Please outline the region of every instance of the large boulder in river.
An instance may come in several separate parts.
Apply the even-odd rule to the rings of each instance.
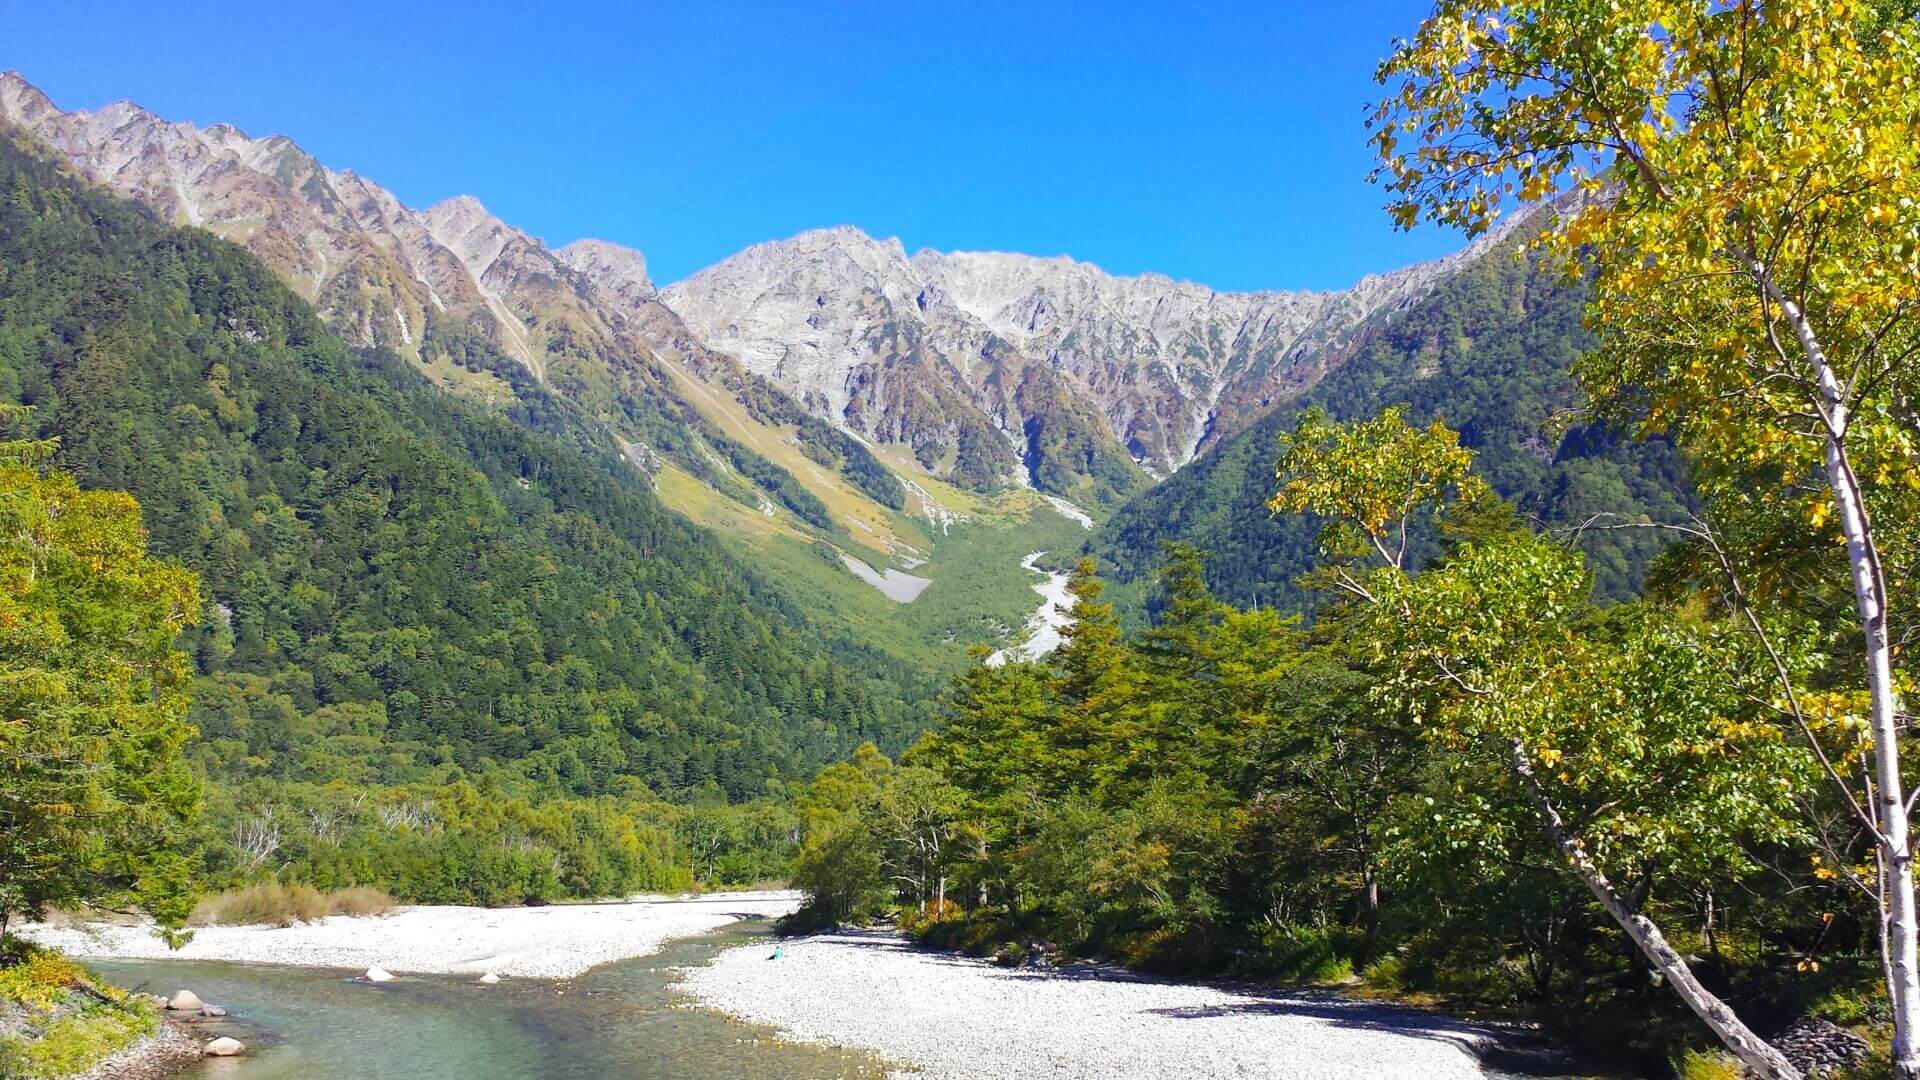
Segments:
[[[204,1004],[191,990],[181,989],[167,1002],[167,1008],[178,1011],[196,1011],[202,1008]]]
[[[380,983],[392,980],[395,976],[381,967],[375,966],[368,969],[363,977],[369,983]]]
[[[203,1049],[206,1056],[219,1057],[239,1056],[245,1052],[245,1046],[237,1040],[229,1037],[221,1037],[213,1040]]]
[[[500,983],[500,977],[494,972],[488,971],[478,978],[478,982],[485,985],[494,985]]]

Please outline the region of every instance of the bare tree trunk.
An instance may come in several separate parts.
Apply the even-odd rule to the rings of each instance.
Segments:
[[[1920,939],[1916,926],[1915,888],[1907,809],[1899,763],[1897,705],[1891,663],[1885,579],[1860,485],[1848,458],[1845,442],[1849,419],[1846,395],[1808,319],[1796,303],[1783,293],[1764,264],[1754,258],[1748,268],[1769,299],[1776,303],[1794,332],[1818,390],[1825,433],[1825,467],[1845,542],[1857,613],[1861,627],[1870,700],[1869,721],[1874,747],[1875,804],[1872,811],[1881,851],[1888,987],[1894,1029],[1891,1052],[1896,1075],[1905,1080],[1920,1080]]]
[[[1574,871],[1651,964],[1697,1016],[1712,1029],[1726,1047],[1760,1080],[1802,1080],[1802,1073],[1775,1048],[1747,1027],[1728,1005],[1704,987],[1655,924],[1633,908],[1614,889],[1608,879],[1565,828],[1564,822],[1539,782],[1522,745],[1517,740],[1511,745],[1512,764],[1542,816],[1551,840]]]
[[[1380,898],[1379,883],[1373,866],[1370,861],[1363,866],[1363,915],[1366,938],[1365,949],[1369,961],[1377,956],[1380,917]]]

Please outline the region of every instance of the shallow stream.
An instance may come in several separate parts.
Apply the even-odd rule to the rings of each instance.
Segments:
[[[675,988],[675,969],[703,963],[725,947],[768,940],[768,924],[754,920],[714,933],[671,942],[658,954],[597,967],[571,980],[508,979],[490,988],[456,976],[404,976],[380,985],[361,984],[342,971],[198,961],[96,961],[89,964],[116,985],[167,995],[183,987],[230,1011],[227,1019],[207,1022],[204,1033],[232,1035],[249,1045],[247,1056],[205,1060],[182,1075],[193,1080],[490,1080],[644,1078],[884,1077],[883,1063],[864,1053],[781,1041],[773,1031],[691,1006]]]

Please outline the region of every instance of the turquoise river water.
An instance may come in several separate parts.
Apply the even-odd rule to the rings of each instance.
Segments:
[[[510,979],[489,988],[462,977],[406,976],[377,986],[358,982],[339,971],[195,961],[98,961],[89,965],[118,985],[166,995],[184,987],[230,1011],[227,1020],[208,1022],[207,1034],[230,1034],[248,1044],[244,1057],[205,1060],[183,1075],[194,1080],[581,1080],[609,1078],[863,1078],[884,1076],[883,1063],[864,1053],[781,1041],[771,1030],[690,1006],[674,986],[674,969],[702,963],[723,947],[767,939],[767,925],[760,921],[674,942],[652,956],[605,965],[568,981]]]

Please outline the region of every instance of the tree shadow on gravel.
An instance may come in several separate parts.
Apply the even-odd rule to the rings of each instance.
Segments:
[[[1087,982],[1202,987],[1232,996],[1233,1000],[1205,1005],[1141,1009],[1141,1015],[1196,1020],[1238,1016],[1268,1016],[1322,1020],[1335,1027],[1395,1034],[1453,1045],[1489,1066],[1517,1073],[1563,1075],[1570,1058],[1535,1032],[1494,1023],[1463,1020],[1418,1007],[1363,1000],[1320,990],[1277,990],[1268,986],[1222,980],[1184,980],[1144,974],[1109,964],[1078,963],[1054,967],[1002,967],[992,961],[919,945],[893,930],[842,928],[812,936],[840,945],[912,955],[927,962],[971,969],[990,969],[1003,978],[1018,980]]]

